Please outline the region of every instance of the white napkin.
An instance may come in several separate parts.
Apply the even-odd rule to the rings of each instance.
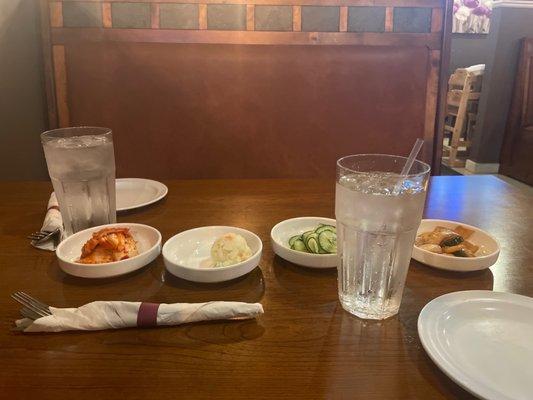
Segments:
[[[64,230],[63,227],[63,222],[59,208],[56,196],[53,191],[48,202],[47,211],[43,224],[40,231],[45,231],[50,232],[55,231],[58,227],[60,230],[59,237],[59,241],[57,241],[57,236],[49,239],[38,244],[35,244],[35,240],[31,242],[32,246],[41,249],[51,251],[55,251],[56,245],[63,237]]]
[[[17,327],[25,332],[58,332],[72,330],[100,330],[133,327],[144,327],[170,325],[177,325],[191,322],[237,318],[252,318],[264,313],[261,303],[249,303],[216,301],[204,303],[184,303],[164,304],[118,301],[95,301],[77,308],[58,308],[50,307],[52,315],[39,318],[34,321],[27,318],[15,321]]]

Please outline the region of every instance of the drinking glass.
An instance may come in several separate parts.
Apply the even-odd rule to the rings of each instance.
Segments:
[[[115,177],[115,163],[112,133],[111,129],[98,127],[71,127],[47,131],[41,134],[41,138],[49,173],[59,205],[60,210],[63,220],[66,236],[87,228],[94,226],[116,222]]]
[[[337,223],[338,247],[338,286],[340,302],[345,310],[361,318],[368,319],[385,319],[398,313],[415,238],[423,212],[430,168],[430,166],[416,159],[407,177],[399,175],[407,159],[399,156],[371,154],[345,156],[337,161],[336,199],[335,210]]]

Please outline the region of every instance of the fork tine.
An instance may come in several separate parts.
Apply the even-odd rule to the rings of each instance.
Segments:
[[[24,306],[40,315],[41,316],[47,316],[50,314],[40,309],[41,308],[35,306],[16,293],[11,295],[12,298]]]
[[[19,296],[30,304],[32,304],[34,307],[47,314],[50,315],[51,313],[47,304],[43,303],[27,294],[24,292],[21,291],[17,292],[18,297]]]
[[[28,300],[33,302],[34,303],[39,306],[47,312],[50,313],[49,309],[49,305],[46,304],[37,299],[22,291],[16,292]]]
[[[24,317],[29,318],[33,320],[35,320],[42,317],[33,311],[25,307],[23,307],[20,311],[21,315]]]
[[[37,240],[42,238],[46,236],[48,234],[42,233],[36,233],[38,232],[31,234],[27,236],[28,239]]]

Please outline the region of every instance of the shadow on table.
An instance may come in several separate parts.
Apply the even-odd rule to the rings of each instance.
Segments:
[[[292,305],[306,308],[319,305],[332,304],[337,302],[337,268],[317,269],[299,266],[287,261],[276,255],[273,259],[272,264],[272,269],[275,281],[284,291],[284,295],[290,300]]]
[[[261,268],[257,267],[248,274],[232,280],[218,283],[200,283],[188,281],[177,277],[171,274],[167,270],[160,271],[159,278],[165,285],[171,288],[180,301],[192,302],[217,301],[238,301],[254,303],[260,302],[264,295],[265,291],[265,282]]]

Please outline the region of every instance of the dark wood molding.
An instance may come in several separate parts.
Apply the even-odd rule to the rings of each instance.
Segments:
[[[340,7],[339,18],[339,31],[342,32],[347,32],[348,18],[348,7],[346,6],[342,6]]]
[[[69,109],[67,91],[67,82],[66,61],[65,46],[61,45],[52,45],[52,51],[55,87],[55,95],[57,108],[58,122],[58,127],[68,127],[70,123]]]
[[[511,104],[509,109],[502,148],[500,154],[500,173],[514,178],[533,186],[533,169],[530,158],[532,146],[530,138],[533,136],[533,95],[532,91],[533,69],[533,38],[522,38],[520,45],[520,52],[518,60]]]
[[[394,25],[393,18],[393,7],[386,7],[385,14],[385,32],[393,32],[393,23]]]
[[[429,160],[433,158],[435,143],[436,129],[437,105],[437,101],[439,90],[439,71],[441,54],[440,50],[430,50],[428,58],[428,70],[426,90],[426,103],[424,125],[424,132],[423,136],[425,141],[425,145],[423,149],[424,155],[424,159]]]
[[[293,9],[293,31],[296,32],[300,32],[301,30],[301,6],[296,6],[296,5],[292,7]]]
[[[100,42],[104,41],[160,43],[194,43],[217,44],[257,44],[270,45],[274,44],[287,45],[348,45],[389,46],[427,47],[432,50],[440,48],[440,33],[379,33],[365,32],[361,33],[343,32],[271,32],[249,31],[220,31],[208,30],[192,31],[188,30],[116,29],[86,28],[54,28],[52,32],[52,44],[65,44],[81,42]]]
[[[151,6],[151,28],[154,29],[159,29],[160,27],[160,7],[159,3],[152,3]]]
[[[435,124],[435,129],[432,172],[433,175],[439,175],[441,167],[444,126],[445,111],[447,91],[448,72],[450,60],[452,30],[453,8],[453,0],[447,0],[444,10],[442,10],[442,28],[439,34],[441,35],[441,52],[439,74],[439,92],[437,96],[437,110]]]
[[[185,1],[175,0],[61,0],[64,2],[100,2],[104,1],[109,2],[128,2],[133,3],[137,2],[146,3],[166,3],[211,4],[243,4],[266,5],[306,5],[329,6],[381,6],[404,7],[430,7],[432,8],[443,7],[445,0],[230,0],[189,0]],[[47,0],[50,1],[58,1],[56,0]]]
[[[57,127],[57,111],[54,87],[54,76],[52,60],[51,35],[50,30],[50,12],[48,0],[40,0],[40,13],[42,50],[44,63],[44,78],[46,98],[47,107],[48,127],[49,129],[53,129]]]

